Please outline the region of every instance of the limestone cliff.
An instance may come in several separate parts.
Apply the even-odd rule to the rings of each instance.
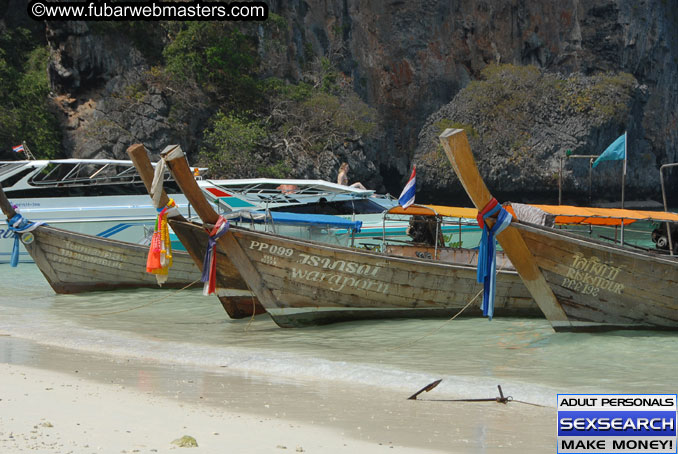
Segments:
[[[311,42],[316,52],[341,54],[344,70],[352,75],[356,89],[370,104],[376,106],[383,116],[386,134],[379,151],[382,174],[393,192],[404,181],[416,147],[430,148],[430,135],[423,134],[427,143],[418,143],[419,132],[428,117],[450,101],[457,92],[490,63],[532,64],[550,72],[593,74],[604,71],[622,71],[634,75],[640,87],[629,116],[616,124],[606,124],[586,132],[587,139],[567,142],[567,147],[583,154],[598,154],[624,129],[631,131],[629,148],[632,162],[628,186],[644,195],[658,193],[657,168],[662,163],[676,161],[678,146],[678,13],[675,1],[659,0],[527,1],[492,2],[487,0],[406,2],[397,0],[388,2],[347,0],[342,2],[322,1],[292,2],[280,12],[293,20],[291,46],[292,52],[301,53],[305,42]],[[424,197],[450,190],[460,190],[447,170],[440,179],[440,169],[429,169],[421,162],[418,174],[427,185],[419,187]],[[507,173],[497,182],[505,187],[515,187],[511,181],[529,179],[533,169],[525,168],[522,175]],[[552,135],[542,146],[554,152],[565,147],[562,136]],[[610,176],[608,190],[617,193],[619,182]],[[489,148],[482,151],[492,155],[501,151]],[[546,166],[546,171],[552,172],[552,163]],[[545,188],[554,194],[552,185]]]
[[[658,183],[653,175],[660,163],[676,161],[678,145],[678,11],[675,0],[547,0],[541,1],[437,0],[417,1],[335,0],[271,0],[271,10],[286,20],[283,50],[266,45],[267,35],[259,32],[261,58],[268,63],[261,72],[296,79],[302,76],[303,62],[314,56],[329,56],[352,83],[356,92],[379,112],[384,135],[361,154],[372,161],[364,169],[379,169],[380,176],[364,174],[354,165],[355,177],[368,184],[384,181],[385,189],[397,194],[407,176],[409,167],[429,144],[430,134],[419,134],[423,126],[444,115],[436,112],[448,103],[490,63],[532,64],[547,72],[590,75],[603,71],[622,71],[633,75],[638,83],[628,116],[619,121],[588,128],[577,119],[573,121],[585,130],[569,143],[578,153],[597,154],[623,130],[634,131],[630,136],[631,160],[643,162],[640,168],[630,164],[629,187],[645,195],[657,195]],[[212,113],[195,109],[189,114],[177,112],[164,85],[141,75],[152,66],[147,57],[136,50],[131,39],[95,32],[85,24],[47,23],[48,38],[52,52],[51,76],[55,93],[63,110],[67,136],[65,146],[75,155],[121,155],[128,144],[140,140],[158,151],[169,141],[178,141],[191,149],[200,139],[201,124]],[[459,190],[447,170],[429,168],[422,162],[417,173],[427,186],[420,185],[421,197]],[[544,136],[540,145],[551,172],[552,154],[563,148],[562,135]],[[509,188],[513,181],[525,181],[535,169],[515,167],[496,181]],[[618,184],[613,178],[601,188],[616,192]],[[492,155],[501,153],[489,147],[481,152]],[[317,169],[318,176],[327,172]]]

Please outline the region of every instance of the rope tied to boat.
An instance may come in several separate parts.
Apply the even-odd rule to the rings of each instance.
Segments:
[[[482,309],[483,315],[488,317],[491,321],[494,311],[494,304],[496,285],[496,236],[509,226],[513,216],[501,206],[494,197],[492,199],[478,214],[477,218],[479,226],[482,228],[482,235],[479,247],[477,273],[477,282],[484,284]],[[497,215],[496,221],[492,228],[487,227],[486,219],[495,215]]]
[[[216,260],[217,256],[216,251],[217,240],[222,237],[229,229],[229,222],[224,217],[220,215],[217,222],[211,230],[208,230],[209,234],[208,243],[204,259],[201,280],[204,284],[203,293],[206,296],[216,292]]]
[[[163,284],[168,280],[169,269],[173,263],[173,259],[171,247],[171,241],[167,219],[171,211],[176,209],[176,204],[173,199],[169,199],[167,205],[161,209],[158,207],[158,214],[154,232],[153,233],[147,259],[146,272],[154,274],[159,285]]]
[[[33,222],[26,219],[17,211],[11,219],[7,219],[8,229],[13,232],[14,238],[14,242],[10,260],[10,265],[15,268],[18,264],[20,247],[19,242],[22,235],[33,230],[44,223],[43,221]],[[12,207],[16,210],[16,206]]]
[[[167,216],[172,217],[179,216],[180,213],[175,203],[171,198],[166,207],[161,207],[161,200],[163,192],[164,182],[164,177],[166,169],[166,161],[162,158],[155,166],[153,179],[151,185],[150,193],[154,207],[160,212],[163,208],[168,208]]]
[[[162,196],[163,190],[164,180],[165,166],[166,166],[165,162],[162,158],[156,165],[154,171],[154,176],[152,181],[151,186],[150,194],[153,201],[153,204],[156,209],[160,209],[160,200]]]

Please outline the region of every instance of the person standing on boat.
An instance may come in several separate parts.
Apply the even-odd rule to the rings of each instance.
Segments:
[[[349,166],[347,162],[343,162],[340,166],[337,179],[337,183],[341,185],[348,186],[348,174]],[[356,182],[352,184],[351,183],[350,187],[361,189],[366,189],[360,182]]]

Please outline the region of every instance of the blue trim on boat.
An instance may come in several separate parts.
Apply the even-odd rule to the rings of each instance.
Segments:
[[[135,225],[136,224],[126,223],[121,223],[123,224],[118,224],[100,233],[99,233],[95,235],[101,237],[105,238],[108,238],[130,227]]]
[[[221,197],[217,198],[223,203],[232,208],[245,208],[254,207],[255,205],[244,201],[236,197]]]

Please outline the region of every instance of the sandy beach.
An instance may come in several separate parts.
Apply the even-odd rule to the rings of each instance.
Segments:
[[[198,453],[265,453],[306,452],[310,453],[387,452],[416,453],[452,452],[542,452],[555,444],[555,413],[554,409],[511,404],[484,403],[480,404],[420,401],[414,402],[398,396],[369,389],[351,389],[332,383],[319,383],[315,386],[261,381],[255,378],[231,377],[225,380],[207,376],[188,379],[184,370],[167,371],[163,366],[122,363],[115,364],[103,359],[81,357],[53,350],[48,354],[66,371],[0,363],[0,452],[7,454],[27,452],[50,453],[158,453],[182,450]],[[183,448],[171,443],[185,435],[195,438],[199,447]]]
[[[555,377],[572,377],[549,360],[567,361],[572,351],[577,364],[600,360],[598,349],[586,354],[580,343],[548,342],[548,334],[540,334],[540,323],[532,320],[463,321],[416,344],[412,342],[439,326],[440,322],[425,320],[343,324],[307,330],[281,330],[265,317],[239,322],[224,319],[223,309],[210,298],[179,296],[139,310],[127,310],[154,296],[152,291],[53,296],[36,268],[3,269],[8,285],[0,299],[0,453],[76,454],[137,452],[254,453],[532,453],[553,452],[556,442],[556,408],[521,404],[450,402],[444,399],[495,397],[498,383],[514,399],[547,405],[556,392],[577,389],[569,382],[553,381]],[[661,339],[634,339],[619,350],[649,358]],[[406,398],[437,378],[443,378],[441,385],[415,402]],[[171,443],[187,434],[197,439],[198,448],[181,448]],[[603,365],[615,377],[626,377],[607,363]],[[659,381],[675,374],[672,368],[664,375],[654,369]],[[617,344],[604,344],[605,352],[615,351]],[[116,315],[92,316],[113,311]]]
[[[262,417],[234,412],[218,408],[186,404],[118,385],[99,384],[60,373],[27,367],[2,364],[0,368],[2,379],[0,410],[0,452],[102,453],[165,452],[183,448],[171,443],[187,434],[195,439],[199,446],[188,451],[198,453],[236,452],[240,453],[289,452],[437,452],[432,450],[407,448],[386,442],[377,443],[351,439],[338,431],[272,417]]]

